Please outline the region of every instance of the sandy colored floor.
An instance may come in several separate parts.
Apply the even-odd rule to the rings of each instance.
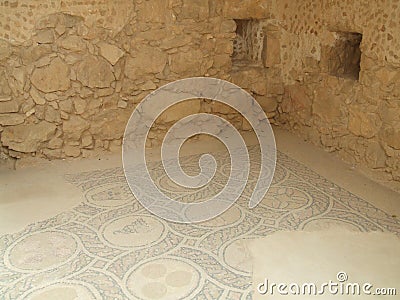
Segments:
[[[0,258],[0,295],[5,299],[61,299],[65,297],[83,299],[233,299],[249,300],[257,298],[253,282],[259,282],[265,274],[281,280],[313,280],[304,276],[286,277],[291,261],[303,266],[307,260],[315,261],[312,252],[340,253],[326,264],[322,261],[314,266],[316,273],[332,279],[324,270],[335,271],[337,261],[350,261],[349,265],[343,265],[352,277],[359,278],[358,265],[395,257],[400,233],[400,211],[399,194],[374,182],[326,153],[303,142],[289,133],[276,129],[278,156],[274,179],[267,194],[256,208],[250,210],[248,202],[257,180],[257,169],[251,169],[248,183],[242,195],[233,206],[217,218],[197,224],[178,224],[156,217],[143,208],[130,191],[124,176],[120,155],[116,154],[78,161],[60,161],[19,164],[16,171],[5,170],[0,173]],[[182,149],[182,163],[190,170],[196,170],[199,154],[209,151],[214,154],[218,167],[210,186],[187,192],[187,197],[193,201],[203,201],[218,191],[229,176],[229,168],[226,168],[227,156],[222,144],[203,139],[187,145]],[[159,170],[159,152],[155,150],[149,154],[156,184],[167,193],[181,195]],[[332,232],[338,236],[335,250],[316,235],[302,239],[297,232],[307,232],[325,237]],[[247,135],[246,139],[253,167],[259,165],[254,137]],[[351,254],[359,258],[360,245],[354,243],[358,237],[368,247],[364,262],[352,263]],[[392,273],[398,283],[398,274],[386,264],[371,280]],[[372,230],[385,236],[385,243],[378,243],[369,237]],[[393,281],[375,281],[383,284],[394,285]],[[291,255],[293,248],[299,249],[297,256]],[[281,253],[279,260],[272,258]],[[340,252],[341,245],[345,245],[344,251]],[[280,251],[281,243],[287,245]]]
[[[82,199],[82,195],[78,188],[72,186],[65,181],[64,174],[95,170],[122,166],[121,153],[105,154],[97,158],[90,158],[82,160],[42,161],[35,160],[16,165],[18,170],[0,169],[0,234],[12,233],[20,230],[31,223],[51,217],[77,205]],[[356,169],[318,148],[303,141],[289,132],[274,127],[275,136],[278,150],[284,153],[318,173],[324,177],[360,197],[389,214],[400,218],[400,194],[374,181]],[[184,156],[209,150],[214,151],[221,150],[223,146],[218,143],[213,144],[196,141],[191,144],[185,145],[182,150]],[[151,160],[159,160],[159,150],[153,150],[149,156]],[[256,141],[253,135],[246,136],[247,144],[254,145]]]

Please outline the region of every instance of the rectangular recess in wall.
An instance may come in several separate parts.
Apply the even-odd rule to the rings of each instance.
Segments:
[[[359,80],[360,67],[361,55],[360,45],[362,41],[362,34],[353,32],[335,32],[336,37],[336,41],[334,46],[330,50],[328,56],[328,68],[329,74],[338,77],[351,79],[355,80]]]
[[[262,55],[264,44],[264,38],[263,26],[260,20],[254,19],[236,19],[236,36],[234,42],[234,49],[232,58],[234,65],[247,64],[258,65],[262,65]]]

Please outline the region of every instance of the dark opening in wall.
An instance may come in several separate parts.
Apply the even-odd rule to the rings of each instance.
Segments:
[[[241,19],[239,20],[235,20],[237,26],[236,33],[236,37],[234,41],[233,64],[251,64],[262,65],[262,53],[264,45],[264,36],[263,27],[260,20],[248,19]]]
[[[336,32],[337,39],[334,47],[330,49],[328,65],[329,74],[339,77],[352,79],[357,80],[359,79],[360,67],[361,53],[360,46],[362,39],[362,34],[358,33],[348,32]]]

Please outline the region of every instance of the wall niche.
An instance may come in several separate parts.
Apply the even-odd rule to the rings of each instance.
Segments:
[[[336,42],[334,46],[330,48],[328,55],[328,70],[329,74],[337,77],[351,79],[355,80],[359,80],[360,68],[361,54],[360,45],[362,41],[362,34],[358,33],[350,32],[334,32],[337,37]]]
[[[236,32],[236,36],[233,44],[234,48],[232,59],[233,61],[233,65],[251,65],[262,66],[262,58],[263,54],[264,42],[265,35],[263,29],[263,25],[261,21],[256,19],[237,19],[235,20],[237,27]]]

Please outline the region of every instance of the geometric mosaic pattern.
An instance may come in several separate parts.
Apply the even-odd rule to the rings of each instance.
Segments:
[[[249,240],[267,236],[281,230],[325,229],[329,227],[340,227],[352,230],[393,232],[400,236],[400,222],[365,201],[327,180],[284,154],[279,153],[273,184],[260,205],[253,209],[248,209],[248,201],[256,181],[258,147],[250,147],[249,151],[252,158],[252,168],[249,183],[240,199],[224,214],[212,220],[197,224],[178,224],[165,221],[151,214],[141,206],[129,190],[122,168],[118,168],[66,175],[67,181],[81,188],[85,200],[78,206],[45,221],[34,223],[21,232],[0,237],[0,299],[233,299],[252,299],[252,269],[246,244]],[[207,188],[186,192],[190,201],[204,200],[221,188],[229,175],[228,160],[226,154],[216,154],[218,169],[215,179]],[[176,190],[165,178],[160,163],[152,165],[152,175],[164,192],[173,196]],[[185,157],[183,163],[189,171],[195,172],[198,156]]]

